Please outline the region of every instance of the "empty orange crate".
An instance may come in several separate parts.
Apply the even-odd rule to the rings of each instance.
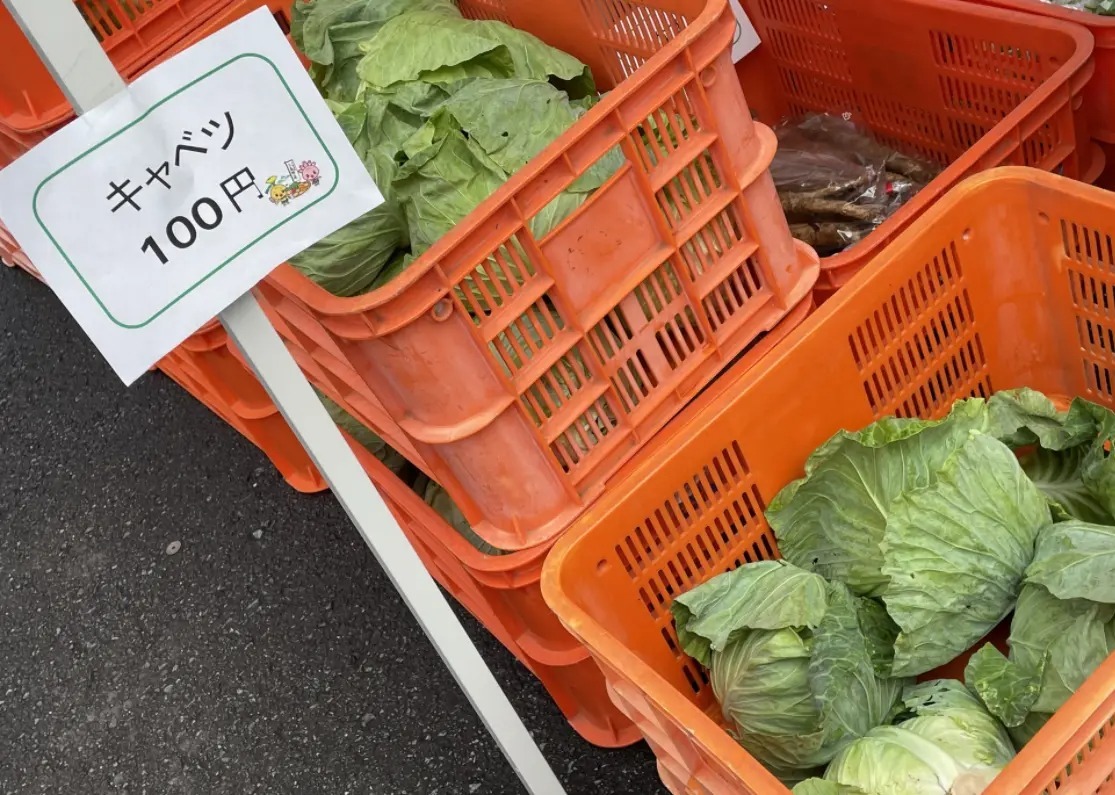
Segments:
[[[1115,144],[1115,17],[1099,15],[1068,8],[1040,0],[975,0],[984,4],[1042,15],[1046,17],[1084,26],[1092,33],[1095,41],[1095,74],[1083,92],[1083,110],[1089,114],[1093,136],[1099,141],[1109,144]]]
[[[543,573],[543,595],[575,637],[582,641],[606,673],[613,701],[635,722],[657,754],[661,776],[673,793],[783,795],[788,792],[723,729],[705,671],[679,651],[669,607],[675,596],[743,562],[777,557],[776,541],[764,519],[764,508],[781,488],[801,475],[807,455],[839,429],[859,429],[886,415],[940,417],[958,399],[1026,385],[1056,396],[1081,396],[1115,408],[1115,357],[1110,340],[1115,323],[1115,195],[1031,169],[1013,168],[982,175],[953,190],[895,241],[879,259],[750,371],[725,374],[642,453],[642,462],[588,511],[551,552]],[[986,791],[986,795],[1098,793],[1115,771],[1115,656],[1100,668]]]
[[[461,0],[460,7],[468,16],[501,18],[588,62],[607,94],[601,102],[391,284],[361,297],[337,298],[285,265],[260,288],[269,316],[317,387],[398,449],[413,446],[426,470],[447,489],[482,538],[503,549],[527,548],[550,540],[603,491],[605,480],[748,345],[775,326],[810,293],[818,272],[815,255],[791,239],[767,168],[776,148],[771,130],[753,123],[728,54],[737,23],[726,0],[551,0]],[[576,212],[543,240],[531,236],[526,223],[585,171],[617,146],[627,156],[623,167]]]
[[[1103,152],[1091,142],[1083,96],[1094,69],[1092,36],[1081,27],[1057,20],[949,0],[740,0],[764,44],[736,66],[750,107],[767,125],[805,112],[853,113],[880,141],[948,167],[931,183],[857,246],[823,260],[818,286],[829,293],[880,254],[891,240],[960,180],[979,171],[1001,165],[1028,165],[1091,183],[1103,170]]]
[[[625,746],[642,738],[631,722],[613,707],[605,692],[603,675],[588,654],[564,628],[542,600],[540,585],[542,563],[551,544],[502,556],[489,556],[475,549],[374,456],[350,439],[354,451],[433,577],[540,680],[575,730],[591,743],[607,747]],[[188,340],[159,364],[161,370],[263,450],[294,488],[309,491],[327,488],[307,455],[254,376],[232,354],[224,329],[215,322]]]
[[[172,50],[182,49],[181,42],[203,26],[208,34],[266,3],[279,15],[288,16],[291,0],[239,0],[232,4],[222,0],[74,0],[76,6],[120,73],[129,81],[160,61]],[[0,52],[4,52],[4,68],[0,74],[0,124],[18,135],[39,133],[56,127],[73,117],[72,108],[6,7],[0,7]]]

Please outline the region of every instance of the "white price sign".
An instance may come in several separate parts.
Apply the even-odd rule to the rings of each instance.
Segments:
[[[380,194],[269,12],[260,9],[141,77],[125,91],[67,126],[0,174],[0,215],[35,265],[125,382],[130,383],[279,264],[382,202]]]
[[[735,36],[733,40],[731,53],[733,61],[737,63],[760,45],[760,39],[758,34],[749,18],[743,9],[740,0],[729,0],[731,8],[736,18],[737,23]]]

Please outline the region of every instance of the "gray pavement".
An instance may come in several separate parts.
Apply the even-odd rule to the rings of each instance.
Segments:
[[[0,730],[0,793],[106,793],[256,793],[414,795],[498,795],[521,792],[515,778],[375,561],[330,495],[303,496],[288,488],[261,453],[159,373],[125,390],[48,290],[23,274],[0,267]],[[616,751],[592,748],[573,733],[534,678],[469,618],[466,625],[571,795],[658,795],[662,790],[646,745]]]

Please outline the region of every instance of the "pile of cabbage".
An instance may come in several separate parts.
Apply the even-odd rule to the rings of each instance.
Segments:
[[[464,19],[452,0],[298,0],[293,9],[292,38],[312,64],[311,75],[386,200],[383,204],[292,259],[292,264],[327,290],[341,297],[353,296],[381,287],[399,274],[594,105],[599,98],[591,73],[583,63],[526,33],[497,21]],[[532,234],[541,238],[571,213],[623,163],[618,148],[592,167],[529,222]]]
[[[942,420],[886,418],[858,432],[840,431],[808,458],[804,477],[783,488],[766,512],[784,559],[751,563],[717,577],[679,597],[672,606],[679,641],[684,651],[709,669],[711,686],[733,734],[745,748],[799,795],[976,795],[1115,648],[1115,457],[1109,456],[1115,413],[1079,398],[1064,412],[1040,392],[1023,389],[958,402]],[[914,682],[973,649],[961,681]],[[1007,654],[981,640],[1013,612]]]

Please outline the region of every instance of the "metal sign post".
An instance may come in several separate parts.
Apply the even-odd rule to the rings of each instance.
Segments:
[[[438,588],[369,479],[252,294],[248,292],[221,312],[220,319],[319,469],[367,545],[371,549],[502,750],[527,790],[535,795],[564,795],[564,790]],[[128,88],[70,0],[3,0],[76,110],[81,115]]]

